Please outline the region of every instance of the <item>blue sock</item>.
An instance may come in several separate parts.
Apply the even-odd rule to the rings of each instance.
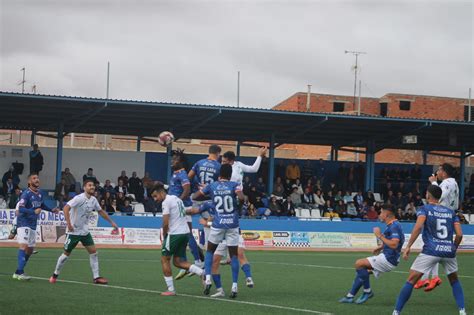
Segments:
[[[452,288],[453,295],[455,299],[457,305],[459,309],[464,309],[465,307],[464,300],[464,296],[463,289],[458,279],[455,282],[451,284]]]
[[[238,282],[239,268],[239,263],[238,258],[237,256],[233,256],[231,259],[231,263],[232,275],[233,283],[237,283]]]
[[[199,252],[197,243],[193,235],[190,232],[189,237],[189,247],[193,256],[195,260],[200,260]]]
[[[363,284],[363,280],[358,276],[360,275],[356,274],[352,287],[350,291],[350,294],[354,297],[362,286]]]
[[[243,265],[242,266],[241,268],[244,273],[245,273],[246,277],[247,278],[248,278],[252,277],[251,270],[251,266],[247,263]]]
[[[357,272],[358,275],[360,279],[361,279],[365,290],[370,290],[370,275],[367,269],[363,268],[365,269],[358,269]]]
[[[213,258],[213,253],[209,251],[207,251],[205,257],[205,273],[206,275],[210,275],[211,273]]]
[[[414,285],[408,282],[406,282],[399,295],[396,304],[395,309],[400,313],[406,303],[409,299],[412,293]]]
[[[23,274],[24,272],[24,268],[26,264],[27,260],[26,256],[27,256],[24,250],[20,249],[18,251],[18,267],[15,273],[18,274]]]
[[[219,274],[213,274],[212,277],[217,289],[222,288],[221,277],[221,275]]]

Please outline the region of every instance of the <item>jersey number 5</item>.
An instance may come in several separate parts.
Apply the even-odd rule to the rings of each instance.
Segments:
[[[436,222],[437,237],[440,239],[446,239],[448,235],[448,230],[446,224],[446,219],[437,219]]]

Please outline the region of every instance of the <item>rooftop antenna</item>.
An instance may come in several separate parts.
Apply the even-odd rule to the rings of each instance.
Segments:
[[[358,63],[358,56],[362,54],[367,54],[367,52],[357,51],[351,51],[345,50],[345,54],[351,54],[355,56],[355,66],[353,67],[355,76],[354,81],[354,85],[353,102],[354,108],[356,105],[356,101],[357,85],[357,81]]]
[[[24,93],[25,89],[25,82],[26,84],[25,78],[26,68],[24,67],[19,70],[23,72],[22,77],[22,81],[17,85],[22,85],[22,92],[20,93]]]
[[[237,74],[237,107],[240,107],[240,71],[238,71]]]
[[[33,84],[31,88],[33,94],[37,94],[37,85],[35,84]]]

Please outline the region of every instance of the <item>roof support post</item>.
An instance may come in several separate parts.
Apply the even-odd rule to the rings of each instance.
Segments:
[[[239,141],[237,141],[236,146],[236,156],[239,157],[240,157],[241,146],[241,142]]]
[[[466,172],[465,167],[466,155],[466,151],[465,146],[462,147],[460,158],[460,190],[459,194],[460,198],[460,200],[462,203],[464,199],[465,185],[465,174]]]
[[[63,145],[63,141],[64,135],[63,137],[64,128],[64,124],[65,123],[61,122],[58,127],[57,136],[57,146],[56,167],[56,184],[60,182],[61,181],[62,165]]]
[[[338,151],[339,153],[338,147],[334,147],[334,161],[336,161],[337,163],[338,159]]]
[[[272,194],[273,190],[274,181],[275,163],[275,136],[276,135],[272,134],[270,139],[269,150],[269,161],[268,166],[269,164],[269,168],[268,175],[269,173],[268,180],[267,191],[269,196]]]
[[[166,167],[167,171],[166,176],[166,182],[168,185],[171,179],[171,167],[172,149],[172,144],[171,144],[167,146],[166,157],[167,155],[166,163],[167,163]]]
[[[137,137],[136,150],[138,152],[142,151],[141,150],[141,142],[142,138],[143,137],[139,136]]]
[[[423,150],[422,155],[423,166],[424,165],[428,164],[427,163],[427,158],[428,152],[427,150]]]
[[[31,137],[31,146],[33,146],[35,144],[36,140],[36,130],[32,130]]]
[[[375,141],[370,139],[367,143],[366,154],[366,164],[365,185],[365,191],[370,191],[368,190],[374,191],[374,182],[375,176],[374,172],[375,166]]]

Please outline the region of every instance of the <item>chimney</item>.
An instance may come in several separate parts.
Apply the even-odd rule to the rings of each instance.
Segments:
[[[310,112],[310,107],[311,103],[310,99],[311,95],[311,85],[308,85],[307,99],[306,106],[306,112]]]

